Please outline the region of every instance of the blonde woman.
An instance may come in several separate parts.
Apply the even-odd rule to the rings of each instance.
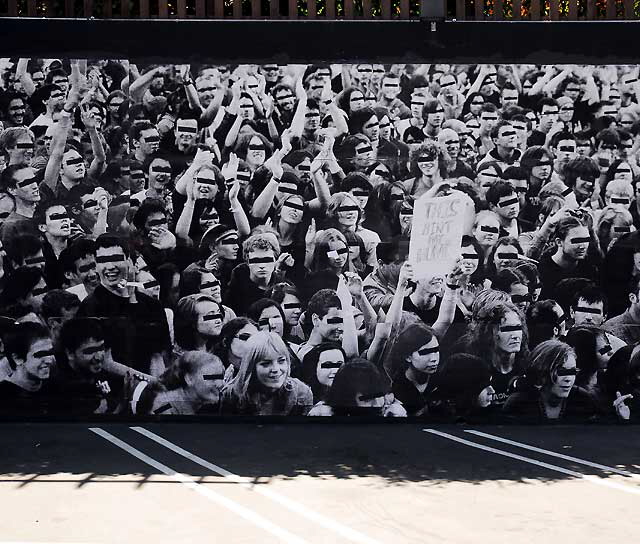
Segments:
[[[222,413],[226,415],[306,415],[313,404],[313,396],[310,388],[301,381],[290,376],[290,355],[286,345],[280,336],[274,332],[261,331],[252,335],[246,342],[246,350],[236,378],[223,390]]]

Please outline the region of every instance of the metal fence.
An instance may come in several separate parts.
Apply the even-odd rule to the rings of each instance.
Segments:
[[[571,20],[623,20],[636,19],[640,11],[640,0],[421,0],[341,0],[66,0],[0,0],[0,16],[9,17],[94,18],[229,19],[378,20],[406,20],[419,18],[428,11],[444,10],[446,18],[460,20]]]

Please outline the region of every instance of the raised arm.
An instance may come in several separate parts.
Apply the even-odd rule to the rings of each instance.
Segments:
[[[298,101],[296,109],[290,127],[291,137],[301,137],[303,133],[305,120],[305,116],[307,108],[307,95],[302,82],[302,78],[296,79],[295,91]]]
[[[154,68],[141,75],[134,81],[130,83],[129,90],[129,95],[134,102],[135,103],[140,103],[144,94],[151,84],[155,76],[164,73],[164,68],[160,66],[155,68]]]
[[[30,75],[27,70],[29,58],[20,58],[17,64],[15,77],[21,82],[25,92],[28,96],[32,96],[36,89],[32,79]]]
[[[454,264],[452,271],[447,276],[445,280],[445,290],[436,322],[431,326],[440,339],[443,338],[454,319],[456,307],[458,299],[458,291],[460,287],[460,279],[463,272],[460,264],[460,260]]]
[[[59,175],[65,147],[69,130],[72,124],[72,116],[82,97],[82,92],[86,89],[85,82],[80,82],[77,86],[72,86],[62,111],[60,120],[54,130],[52,137],[49,159],[45,171],[44,182],[51,190],[55,190]]]
[[[94,157],[88,171],[89,176],[95,178],[100,177],[106,166],[106,155],[102,141],[97,130],[95,117],[88,107],[83,107],[81,111],[81,119],[89,135],[92,147]]]

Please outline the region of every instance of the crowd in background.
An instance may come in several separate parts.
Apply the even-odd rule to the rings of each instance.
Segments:
[[[419,417],[436,420],[634,421],[640,413],[640,198],[635,183],[640,177],[640,79],[638,66],[381,64],[247,65],[136,65],[128,61],[6,58],[0,61],[0,415],[178,414]],[[416,201],[458,197],[470,205],[458,256],[445,276],[429,274],[408,257]]]

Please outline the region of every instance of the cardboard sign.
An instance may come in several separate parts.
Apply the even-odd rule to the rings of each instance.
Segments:
[[[414,211],[409,252],[409,260],[413,265],[415,279],[440,277],[444,278],[450,271],[453,264],[460,255],[461,240],[464,233],[468,206],[467,199],[462,194],[454,194],[444,197],[421,197],[414,205]]]

